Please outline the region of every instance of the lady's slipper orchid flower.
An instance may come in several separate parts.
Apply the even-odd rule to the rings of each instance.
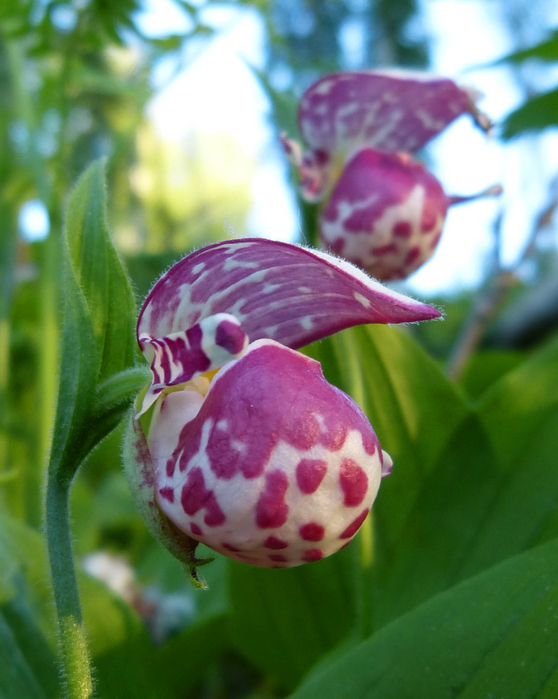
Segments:
[[[301,195],[309,202],[326,201],[320,216],[320,237],[324,247],[344,257],[382,281],[405,278],[431,257],[438,243],[449,205],[481,197],[500,194],[501,188],[496,185],[473,197],[446,196],[438,180],[411,156],[460,115],[469,113],[481,128],[488,130],[491,122],[476,109],[470,91],[460,88],[451,80],[416,72],[394,71],[343,72],[326,76],[315,83],[304,93],[299,106],[299,127],[311,151],[303,153],[298,145],[282,135],[282,143],[288,157],[299,169]]]
[[[137,327],[138,344],[151,366],[153,381],[139,403],[128,437],[126,469],[137,499],[152,529],[176,556],[192,564],[194,548],[198,541],[236,560],[264,567],[287,567],[318,560],[339,550],[354,537],[372,506],[382,477],[390,472],[391,462],[362,411],[349,397],[324,379],[319,363],[294,350],[355,324],[410,322],[440,317],[438,310],[387,289],[350,264],[325,253],[264,239],[241,239],[212,244],[183,258],[156,283],[141,309]],[[139,417],[152,418],[146,435]]]

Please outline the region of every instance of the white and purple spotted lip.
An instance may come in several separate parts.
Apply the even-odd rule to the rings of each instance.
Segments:
[[[144,334],[154,338],[164,338],[175,333],[182,333],[212,316],[225,313],[235,317],[250,342],[266,337],[294,349],[358,324],[415,322],[440,317],[441,313],[433,307],[397,293],[383,286],[352,265],[331,255],[282,242],[254,238],[225,241],[207,246],[189,255],[172,267],[156,284],[148,296],[140,312],[137,329],[138,341],[143,350]]]
[[[349,152],[355,148],[365,147],[414,153],[461,115],[468,112],[482,129],[489,130],[489,120],[476,109],[469,90],[458,87],[451,79],[414,71],[388,70],[374,71],[344,72],[325,76],[312,85],[303,95],[299,109],[299,126],[305,141],[311,149],[330,153]]]

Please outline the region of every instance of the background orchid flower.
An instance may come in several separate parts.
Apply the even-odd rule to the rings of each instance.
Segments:
[[[471,197],[447,196],[437,179],[411,156],[460,115],[468,113],[484,131],[490,129],[490,121],[475,106],[472,92],[457,86],[453,81],[423,73],[399,71],[339,72],[316,81],[304,94],[299,105],[299,129],[310,150],[304,154],[299,145],[283,135],[281,139],[286,154],[299,170],[301,196],[311,202],[326,200],[320,214],[319,228],[322,245],[359,266],[378,279],[386,280],[405,278],[431,257],[439,241],[448,206],[483,196],[500,194],[501,188],[497,185]]]
[[[367,418],[348,396],[325,380],[319,363],[294,350],[356,324],[410,322],[440,317],[438,310],[387,289],[350,264],[325,253],[264,239],[243,239],[209,245],[181,260],[156,283],[141,309],[137,326],[138,344],[151,366],[153,378],[134,415],[126,449],[126,468],[135,496],[150,526],[177,557],[191,561],[198,541],[231,558],[258,566],[294,566],[326,557],[346,545],[355,535],[372,506],[382,477],[391,471],[391,458],[383,451]],[[149,427],[146,434],[140,418],[151,408]]]

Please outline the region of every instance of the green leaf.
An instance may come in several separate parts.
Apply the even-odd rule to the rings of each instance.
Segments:
[[[25,525],[12,519],[4,513],[0,513],[0,603],[4,609],[18,599],[20,585],[13,584],[18,577],[24,578],[27,593],[26,602],[32,610],[36,624],[52,648],[56,647],[54,608],[51,602],[51,594],[44,543],[40,533]],[[83,614],[88,633],[88,639],[93,656],[104,653],[124,642],[127,637],[138,633],[140,626],[139,618],[124,602],[109,591],[103,584],[78,569],[78,580],[83,607]]]
[[[0,605],[0,628],[4,628],[0,633],[3,638],[7,637],[5,626],[9,627],[12,651],[24,659],[26,668],[26,673],[33,677],[37,685],[41,687],[47,697],[56,696],[59,692],[59,687],[56,655],[44,636],[36,621],[35,616],[25,597],[24,592],[26,586],[20,575],[15,581],[18,586],[18,595],[7,603]],[[0,662],[1,668],[9,665]],[[0,695],[4,696],[1,691]]]
[[[503,560],[558,535],[558,473],[555,455],[558,449],[558,341],[497,382],[480,404],[477,415],[471,414],[452,437],[429,475],[422,480],[420,493],[401,533],[389,546],[385,546],[384,520],[378,520],[375,535],[377,544],[372,575],[372,606],[376,628],[444,589]],[[383,504],[383,485],[378,500]]]
[[[26,660],[11,629],[0,610],[0,666],[2,670],[0,674],[0,697],[8,699],[47,699],[47,695],[43,691],[38,681]]]
[[[495,450],[501,458],[502,467],[505,472],[513,466],[519,455],[535,442],[534,436],[541,421],[548,412],[558,407],[558,338],[556,338],[513,371],[507,374],[484,395],[478,406],[478,413],[485,426]]]
[[[51,456],[50,473],[69,481],[85,457],[118,423],[125,413],[133,393],[115,398],[114,383],[136,391],[137,381],[129,388],[129,377],[124,373],[118,383],[114,375],[124,372],[132,365],[135,351],[134,327],[135,317],[135,304],[129,280],[115,249],[106,225],[106,203],[103,161],[98,161],[89,168],[81,178],[69,201],[63,248],[65,267],[63,294],[65,301],[59,393]]]
[[[558,541],[548,544],[511,559],[435,597],[425,604],[395,621],[330,665],[315,672],[301,688],[292,695],[292,699],[444,699],[458,696],[462,699],[489,699],[495,697],[514,699],[552,699],[558,687]]]
[[[371,578],[371,592],[374,627],[378,628],[405,612],[458,582],[471,573],[471,550],[486,533],[486,522],[501,485],[494,454],[478,420],[470,415],[460,426],[427,478],[423,479],[420,492],[403,531],[390,547],[377,547]],[[496,551],[482,563],[472,567],[475,573],[501,559]],[[382,525],[377,524],[376,539],[383,543]]]
[[[355,582],[355,556],[357,552],[354,545],[323,561],[290,569],[274,570],[255,568],[230,561],[231,634],[238,649],[263,672],[270,675],[286,689],[292,689],[320,657],[355,630],[357,610]]]
[[[100,381],[132,365],[135,354],[135,344],[134,329],[136,313],[134,298],[129,280],[116,251],[107,227],[106,214],[105,161],[97,161],[83,174],[69,202],[66,226],[66,234],[71,263],[77,282],[83,291],[93,326],[100,362],[98,377]]]
[[[511,62],[512,63],[520,63],[531,58],[548,61],[558,61],[558,30],[555,30],[549,39],[532,47],[509,54],[497,61],[494,65]]]
[[[501,135],[504,140],[508,140],[517,136],[527,133],[540,131],[558,124],[558,88],[548,92],[538,95],[524,103],[521,107],[510,113],[503,122]]]
[[[216,616],[185,630],[157,649],[144,631],[95,659],[98,695],[106,699],[121,699],[121,697],[141,697],[145,699],[181,699],[189,694],[203,678],[209,667],[220,660],[229,647],[226,616]]]

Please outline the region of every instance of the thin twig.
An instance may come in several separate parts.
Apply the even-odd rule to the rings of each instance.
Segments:
[[[446,372],[449,377],[455,380],[461,377],[470,359],[479,346],[483,339],[488,326],[495,316],[508,295],[509,291],[519,283],[517,272],[520,266],[534,254],[539,233],[549,225],[558,206],[558,177],[551,185],[550,201],[538,216],[522,253],[513,267],[508,269],[502,268],[500,264],[500,232],[501,216],[495,224],[495,273],[488,286],[481,289],[470,314],[462,329],[452,350],[448,362]]]

